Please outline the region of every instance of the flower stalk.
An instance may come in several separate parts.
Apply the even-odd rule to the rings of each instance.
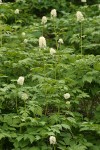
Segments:
[[[81,36],[80,39],[81,40],[80,42],[81,54],[82,57],[83,53],[83,43],[82,39],[83,41],[82,36],[82,21],[80,24],[80,29],[81,29],[80,33],[81,31],[80,36]]]

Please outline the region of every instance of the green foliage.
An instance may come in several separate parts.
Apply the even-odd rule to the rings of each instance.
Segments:
[[[23,1],[20,0],[15,3],[1,4],[0,7],[0,150],[56,150],[100,150],[100,141],[99,143],[100,135],[100,54],[99,50],[100,44],[99,32],[100,28],[99,24],[100,20],[99,13],[100,11],[97,4],[90,6],[86,5],[80,7],[64,0],[58,2],[54,1],[39,1],[35,0]],[[44,36],[47,42],[47,46],[45,49],[39,48],[38,43],[39,36]],[[76,11],[80,10],[83,14],[85,19],[82,23],[77,22],[76,17]],[[54,5],[57,10],[58,15],[57,18],[52,19],[49,14]],[[43,15],[48,16],[47,24],[43,26],[40,19]],[[50,144],[49,137],[55,135],[57,143],[54,145]],[[25,80],[22,86],[18,84],[18,77],[23,76]],[[56,50],[56,54],[52,56],[49,51],[52,46]],[[59,45],[58,41],[61,37],[65,42]],[[71,94],[68,99],[63,95],[67,93]],[[19,14],[15,14],[15,9],[20,9]],[[23,31],[26,34],[23,36]]]

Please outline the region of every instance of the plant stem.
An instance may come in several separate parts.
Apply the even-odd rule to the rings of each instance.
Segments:
[[[42,37],[44,34],[44,24],[42,27]]]
[[[54,145],[53,144],[53,149],[56,150],[56,146]]]
[[[17,106],[17,95],[16,98],[16,110],[18,113]]]
[[[57,64],[56,55],[55,57],[55,81],[57,77]]]
[[[2,46],[2,30],[1,32],[1,48]]]
[[[82,38],[82,22],[80,23],[81,27],[81,47],[80,45],[81,49],[81,57],[83,53],[83,49],[82,46],[83,45],[82,41],[83,43]]]
[[[58,47],[57,36],[56,27],[56,23],[55,19],[57,18],[54,18],[53,21],[54,27],[54,31],[56,43],[56,48],[58,51]]]

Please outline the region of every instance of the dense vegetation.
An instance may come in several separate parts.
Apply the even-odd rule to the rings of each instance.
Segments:
[[[88,1],[88,4],[80,2],[76,5],[76,1],[68,1],[64,0],[58,1],[50,0],[16,0],[16,3],[4,3],[0,4],[0,150],[100,150],[100,4],[96,1]],[[46,16],[44,19],[41,17]]]

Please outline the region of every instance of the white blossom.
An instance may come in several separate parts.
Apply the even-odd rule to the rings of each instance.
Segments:
[[[100,4],[98,4],[98,8],[100,11]]]
[[[50,48],[50,54],[53,55],[56,53],[56,50],[52,48]]]
[[[0,4],[2,4],[2,0],[0,0]]]
[[[81,0],[81,2],[86,2],[86,0]]]
[[[63,44],[63,42],[64,44],[63,39],[60,38],[58,41],[58,43]]]
[[[25,37],[26,33],[25,35],[25,32],[22,32],[22,36]]]
[[[84,17],[82,13],[79,11],[78,10],[76,14],[77,20],[78,21],[80,22],[84,21]]]
[[[69,105],[70,105],[70,101],[66,101],[66,104]]]
[[[21,97],[23,101],[24,100],[27,100],[28,99],[28,95],[26,93],[22,93]]]
[[[57,12],[56,9],[52,9],[51,12],[51,17],[56,17],[57,16]]]
[[[45,48],[46,46],[46,40],[42,35],[39,39],[39,47],[41,48]]]
[[[19,9],[16,9],[14,13],[17,14],[19,14]]]
[[[17,81],[17,84],[22,85],[23,85],[24,81],[24,77],[22,76],[20,76]]]
[[[26,39],[24,39],[24,43],[27,44],[28,40]]]
[[[70,97],[70,95],[71,94],[68,93],[64,94],[64,98],[67,99],[71,98]]]
[[[56,137],[54,136],[50,136],[49,138],[50,144],[54,144],[52,145],[56,144]]]
[[[45,16],[42,17],[42,22],[40,23],[45,24],[47,21],[47,17]]]

